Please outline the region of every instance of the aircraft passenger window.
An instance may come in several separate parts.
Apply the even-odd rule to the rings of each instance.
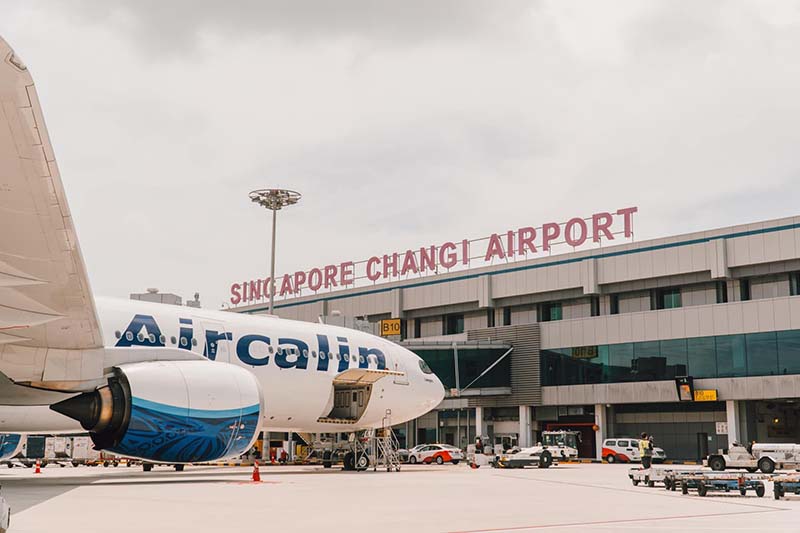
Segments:
[[[337,361],[342,359],[341,355],[338,352],[336,355],[335,353],[335,357]]]
[[[181,337],[180,340],[180,345],[184,347],[188,345],[188,341],[186,337]]]
[[[304,349],[302,353],[302,354],[304,358],[308,358],[308,350]]]
[[[274,351],[273,345],[272,347],[271,344],[268,348],[269,353],[273,353]]]
[[[351,359],[352,359],[353,362],[357,362],[357,358],[354,354]]]
[[[324,351],[320,351],[319,355],[321,359],[326,359],[326,353]]]
[[[115,337],[118,339],[122,338],[121,337],[121,333],[118,329],[116,332],[115,330]]]
[[[312,352],[311,353],[313,358],[316,358],[317,356],[317,352],[312,350]]]
[[[171,336],[170,340],[171,344],[175,345],[177,342],[177,340],[175,336]]]
[[[161,344],[166,344],[166,338],[162,333],[159,338]]]
[[[193,346],[197,346],[198,344],[198,342],[196,338],[193,338],[192,340],[192,344]]]
[[[365,360],[364,356],[359,356],[359,362],[364,364]]]
[[[143,342],[144,340],[144,334],[140,333],[137,335],[137,339],[139,342]]]
[[[155,335],[151,333],[148,338],[148,339],[152,345],[156,343],[156,339]]]
[[[127,333],[126,331],[126,340],[130,342],[132,342],[134,338],[134,336],[132,332],[128,331]]]
[[[433,374],[433,372],[424,360],[420,359],[419,362],[420,369],[421,369],[423,373],[428,374]]]

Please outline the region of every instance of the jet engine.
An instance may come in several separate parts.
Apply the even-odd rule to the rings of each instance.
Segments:
[[[9,460],[17,456],[25,447],[26,439],[23,435],[10,433],[0,434],[0,460],[4,461]]]
[[[79,421],[84,429],[88,430],[96,448],[131,457],[157,462],[180,463],[209,461],[241,455],[251,447],[259,433],[263,399],[260,386],[254,375],[243,368],[228,364],[205,361],[164,361],[128,364],[115,367],[107,385],[51,405],[51,409]]]

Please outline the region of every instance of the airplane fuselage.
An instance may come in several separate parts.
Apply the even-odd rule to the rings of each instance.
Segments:
[[[443,387],[434,374],[424,372],[416,355],[392,342],[360,331],[334,326],[281,319],[271,316],[241,314],[135,301],[97,298],[97,309],[106,346],[124,355],[122,349],[135,351],[182,350],[188,357],[203,358],[244,367],[254,373],[261,385],[264,397],[263,427],[278,431],[337,432],[356,428],[380,427],[390,411],[390,423],[400,423],[419,416],[436,407],[443,397]],[[403,374],[383,377],[375,383],[367,405],[357,422],[352,424],[320,422],[334,406],[334,378],[347,370],[357,368],[395,371]]]

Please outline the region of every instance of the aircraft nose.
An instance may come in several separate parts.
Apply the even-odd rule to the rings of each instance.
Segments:
[[[430,409],[436,408],[443,400],[445,396],[445,389],[443,384],[435,374],[431,374],[432,383],[429,383],[428,399],[427,403]]]

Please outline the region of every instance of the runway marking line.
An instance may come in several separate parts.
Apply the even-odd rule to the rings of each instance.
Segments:
[[[656,521],[689,519],[696,518],[725,517],[729,516],[753,514],[772,512],[778,510],[784,511],[789,509],[773,509],[769,510],[742,511],[727,513],[715,513],[688,515],[668,516],[615,520],[608,520],[566,523],[532,525],[524,526],[515,526],[500,528],[493,528],[469,530],[451,531],[447,533],[488,533],[508,531],[519,531],[540,529],[573,527],[616,524],[632,523]]]

